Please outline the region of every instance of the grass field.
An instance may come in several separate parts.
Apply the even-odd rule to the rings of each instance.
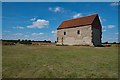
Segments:
[[[17,46],[12,45],[14,46],[3,46],[3,51],[2,55],[3,61],[3,77],[6,78],[77,78],[107,78],[117,78],[118,76],[118,52],[117,48],[113,47],[101,47],[97,48],[91,47],[70,46],[29,46],[25,45]]]

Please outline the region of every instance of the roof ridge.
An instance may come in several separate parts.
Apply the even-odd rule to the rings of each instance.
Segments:
[[[78,19],[88,17],[96,15],[97,16],[99,14],[94,14],[90,15],[84,16],[77,18],[66,20],[62,21],[64,22],[65,21],[69,21]]]

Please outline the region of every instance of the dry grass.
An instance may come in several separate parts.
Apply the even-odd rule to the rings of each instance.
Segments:
[[[118,77],[118,51],[117,53],[118,49],[115,47],[102,47],[98,48],[90,47],[70,46],[34,46],[23,46],[25,45],[20,46],[16,46],[12,45],[14,46],[3,46],[3,77],[6,78],[48,78],[77,78],[99,78],[103,77],[103,78],[107,77],[110,78],[114,78]]]

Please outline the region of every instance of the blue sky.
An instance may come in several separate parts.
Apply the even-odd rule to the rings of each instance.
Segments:
[[[103,0],[29,0],[29,2],[118,2],[120,0],[105,0],[107,1]],[[2,2],[28,2],[28,0],[2,0]]]
[[[118,3],[110,2],[76,2],[78,3],[72,2],[41,2],[37,3],[33,2],[29,3],[29,2],[24,3],[20,2],[18,3],[8,2],[10,3],[3,2],[2,5],[2,38],[5,39],[21,39],[40,40],[48,40],[55,41],[56,39],[56,31],[57,27],[61,24],[63,20],[66,20],[76,18],[93,14],[98,14],[100,18],[102,26],[102,33],[103,31],[102,37],[102,41],[105,42],[105,41],[114,42],[118,40]]]

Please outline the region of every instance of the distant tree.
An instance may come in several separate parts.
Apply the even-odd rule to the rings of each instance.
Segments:
[[[43,41],[46,42],[46,40]]]
[[[116,42],[113,42],[113,44],[116,44]]]
[[[108,42],[105,42],[105,44],[108,44]]]
[[[33,42],[30,40],[28,40],[28,42]]]
[[[20,43],[23,44],[24,44],[24,40],[21,40]]]
[[[18,39],[18,42],[20,42],[20,39]]]
[[[24,40],[21,41],[24,42]]]
[[[28,40],[27,44],[32,44],[32,41],[30,40]]]
[[[50,39],[49,41],[46,42],[51,43]]]

